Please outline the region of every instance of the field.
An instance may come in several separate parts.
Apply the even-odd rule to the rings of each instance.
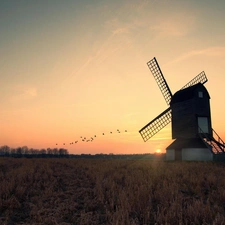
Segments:
[[[180,224],[225,224],[225,164],[221,163],[203,162],[169,162],[145,160],[91,159],[52,159],[0,158],[0,224],[10,225],[25,224],[65,225],[74,224],[80,225],[85,224],[93,225],[102,224],[122,225],[151,224],[169,224],[173,225]]]

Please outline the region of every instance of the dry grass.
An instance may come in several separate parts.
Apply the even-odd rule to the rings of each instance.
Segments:
[[[114,225],[149,224],[219,224],[225,224],[225,166],[221,164],[198,162],[171,162],[140,160],[124,160],[72,159],[24,159],[0,158],[0,224],[32,224],[59,225],[78,224],[110,224]]]

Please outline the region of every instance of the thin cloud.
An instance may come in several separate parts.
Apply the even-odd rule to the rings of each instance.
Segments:
[[[10,89],[10,93],[12,93],[11,98],[11,100],[24,100],[33,98],[37,97],[38,93],[37,95],[37,89],[35,87],[31,87],[24,85],[17,85],[13,87],[8,88]]]
[[[125,49],[130,47],[132,43],[130,39],[125,37],[124,37],[120,40],[120,44],[119,46],[115,44],[115,42],[118,37],[118,35],[121,35],[125,33],[129,33],[128,28],[121,28],[117,27],[117,32],[116,30],[112,31],[111,35],[105,40],[95,52],[95,53],[88,57],[80,67],[75,71],[71,72],[71,73],[68,77],[67,75],[67,79],[75,75],[75,73],[78,77],[85,69],[89,67],[93,67],[94,63],[95,62],[102,63],[108,58],[112,55],[119,51],[121,51]]]
[[[36,97],[37,95],[37,89],[33,87],[29,87],[31,88],[27,88],[23,90],[23,94],[21,94],[25,97]]]
[[[136,23],[135,25],[134,21],[126,22],[124,22],[117,18],[114,18],[114,19],[106,21],[105,24],[105,26],[109,28],[111,33],[114,35],[119,35],[126,34],[124,35],[131,33],[132,29],[134,29],[136,27]]]
[[[155,25],[151,26],[150,29],[154,32],[155,36],[159,36],[168,37],[170,36],[175,37],[179,37],[187,35],[193,28],[195,25],[194,21],[195,21],[194,17],[185,15],[177,14],[179,15],[171,16],[173,17],[164,18],[158,21],[156,21]]]
[[[80,66],[80,67],[73,71],[66,77],[66,81],[67,80],[75,75],[78,76],[83,72],[89,67],[93,67],[95,63],[102,63],[108,58],[115,54],[131,47],[134,41],[133,37],[137,34],[136,30],[144,28],[148,20],[144,21],[139,17],[143,15],[146,5],[150,2],[145,0],[138,1],[134,0],[136,1],[121,3],[120,8],[116,12],[112,11],[112,7],[108,4],[99,5],[96,10],[100,13],[104,13],[106,15],[106,19],[103,23],[102,30],[99,32],[108,33],[108,37],[106,36],[105,40],[102,41],[100,46],[96,49],[92,55],[87,58]],[[123,21],[125,17],[126,21]]]
[[[221,47],[220,46],[216,47],[213,47],[204,49],[196,50],[191,51],[184,54],[174,60],[167,63],[166,65],[169,65],[183,61],[193,57],[202,55],[206,56],[215,57],[225,57],[225,47]]]
[[[152,1],[143,0],[139,1],[134,0],[129,2],[122,5],[114,18],[105,23],[110,27],[113,34],[122,35],[131,34],[135,35],[138,30],[140,33],[140,29],[148,31],[151,31],[152,35],[159,37],[179,37],[184,36],[190,33],[197,25],[196,15],[186,11],[178,12],[174,9],[171,13],[167,13],[166,6],[169,3],[156,3]],[[157,6],[158,8],[161,4],[162,12],[158,13],[153,9]]]
[[[130,117],[138,115],[140,112],[131,112],[133,113],[129,113],[124,116],[126,117]]]
[[[94,102],[90,103],[85,103],[76,105],[76,107],[82,107],[89,108],[97,104]],[[70,105],[73,106],[75,105]]]
[[[125,50],[132,48],[137,40],[140,31],[147,32],[151,31],[152,35],[156,37],[183,36],[187,34],[192,30],[194,22],[194,16],[187,14],[173,13],[169,18],[161,17],[155,17],[155,12],[151,11],[152,5],[151,7],[152,1],[145,1],[147,0],[138,1],[134,0],[129,2],[121,3],[120,7],[116,11],[112,12],[112,6],[105,4],[97,6],[105,10],[99,10],[99,13],[104,11],[104,15],[107,15],[102,27],[99,32],[109,35],[105,35],[105,39],[100,43],[99,47],[93,50],[91,55],[88,56],[78,68],[70,73],[66,78],[67,80],[75,75],[78,77],[79,76],[90,67],[103,63],[106,59]],[[149,8],[150,12],[146,9]]]
[[[27,109],[17,109],[13,108],[13,109],[2,110],[0,111],[0,115],[7,116],[11,115],[14,116],[18,116],[19,113],[23,113],[22,114],[29,112],[29,110]]]

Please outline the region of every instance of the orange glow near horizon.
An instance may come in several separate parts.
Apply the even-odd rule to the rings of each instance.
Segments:
[[[157,153],[161,153],[161,149],[157,149],[156,152]]]
[[[135,0],[118,2],[101,0],[97,3],[81,1],[53,1],[46,5],[39,2],[34,4],[16,3],[16,6],[11,3],[0,3],[1,21],[0,84],[0,146],[7,145],[11,147],[26,146],[31,148],[66,147],[70,153],[86,154],[105,153],[123,154],[148,153],[155,153],[156,149],[161,149],[162,154],[171,142],[171,124],[164,128],[145,144],[138,131],[168,107],[146,63],[154,57],[158,60],[160,67],[173,94],[199,73],[204,70],[209,80],[205,85],[211,97],[211,105],[212,127],[225,140],[225,121],[223,117],[225,110],[225,105],[221,104],[225,92],[224,88],[225,78],[225,48],[224,43],[225,33],[224,24],[225,16],[224,12],[225,2],[203,3],[183,0],[179,1],[139,1]],[[99,135],[94,141],[71,144],[81,136],[90,137],[94,135]],[[206,27],[212,28],[210,35]]]

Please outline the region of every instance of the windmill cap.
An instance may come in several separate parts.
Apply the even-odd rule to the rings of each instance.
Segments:
[[[200,83],[198,83],[194,85],[184,89],[178,91],[172,96],[171,100],[170,105],[180,102],[185,101],[192,98],[197,95],[198,97],[198,92],[201,91],[207,94],[205,95],[210,99],[209,93],[208,92],[204,85]]]

